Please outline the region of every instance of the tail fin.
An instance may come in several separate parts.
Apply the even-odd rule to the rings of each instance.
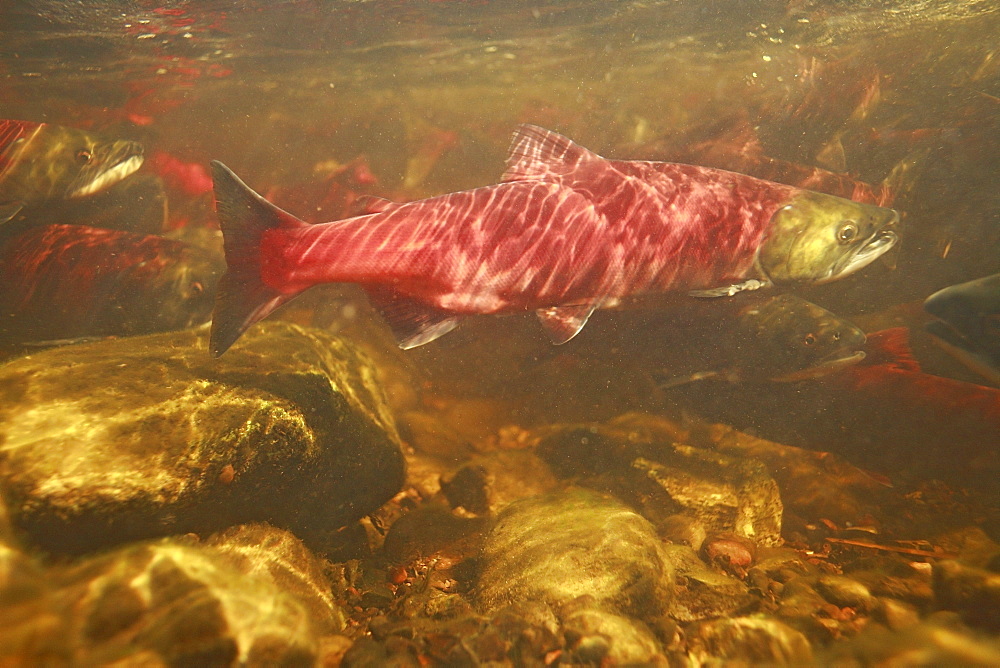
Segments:
[[[266,230],[279,227],[292,227],[306,224],[267,201],[251,189],[222,163],[213,160],[212,167],[217,213],[223,234],[227,269],[218,286],[210,339],[210,351],[213,357],[221,356],[248,327],[265,317],[298,293],[285,294],[268,286],[261,280],[261,237]]]

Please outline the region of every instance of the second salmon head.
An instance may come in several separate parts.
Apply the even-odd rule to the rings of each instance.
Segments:
[[[894,210],[809,191],[800,191],[773,215],[768,233],[758,252],[756,265],[774,283],[823,283],[839,279],[865,267],[892,248],[899,239],[893,228],[900,216]]]
[[[54,199],[84,197],[98,192],[120,181],[137,170],[143,162],[143,146],[137,142],[125,140],[107,140],[84,130],[51,124],[39,124],[35,132],[25,136],[8,148],[6,159],[10,167],[3,175],[4,199],[31,202]]]

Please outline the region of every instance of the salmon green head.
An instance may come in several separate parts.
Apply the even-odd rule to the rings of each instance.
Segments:
[[[137,170],[143,162],[143,149],[140,143],[123,140],[107,140],[79,129],[49,124],[38,124],[35,130],[22,136],[4,151],[4,161],[7,166],[0,178],[0,200],[34,203],[46,200],[89,196],[109,187]]]
[[[800,191],[773,215],[768,234],[757,255],[757,267],[774,283],[823,283],[839,279],[863,268],[892,248],[899,239],[892,227],[900,218],[894,210],[809,191]]]

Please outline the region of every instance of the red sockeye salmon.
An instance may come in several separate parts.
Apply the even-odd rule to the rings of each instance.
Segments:
[[[225,241],[227,272],[219,283],[210,348],[213,355],[223,354],[246,328],[306,289],[322,282],[360,283],[388,321],[403,349],[424,344],[451,330],[464,315],[535,311],[554,343],[567,342],[580,331],[595,308],[612,306],[626,296],[667,291],[691,291],[700,296],[723,296],[773,283],[820,283],[840,278],[869,264],[895,244],[896,211],[716,169],[673,163],[607,160],[560,135],[528,124],[515,132],[502,183],[406,203],[372,200],[365,215],[311,226],[264,200],[219,162],[212,163],[217,210]]]

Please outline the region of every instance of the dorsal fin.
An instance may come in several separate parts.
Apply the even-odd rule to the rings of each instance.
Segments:
[[[363,195],[356,200],[350,208],[351,217],[369,214],[385,212],[401,205],[401,203],[384,198],[371,195]]]
[[[603,160],[600,156],[576,144],[568,138],[534,125],[523,124],[514,133],[508,154],[506,170],[501,178],[503,182],[523,180],[541,180],[551,176],[565,175],[572,172],[585,162],[593,160]]]

